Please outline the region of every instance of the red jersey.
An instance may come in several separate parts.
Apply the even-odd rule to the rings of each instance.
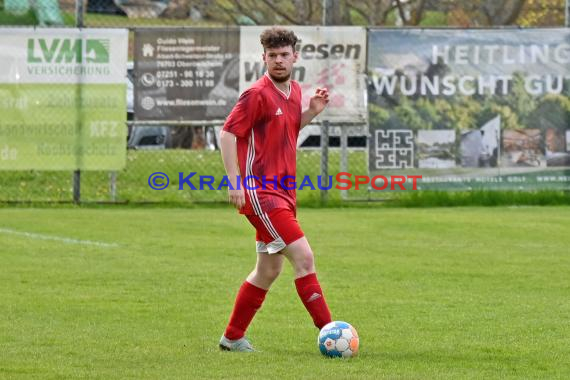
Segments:
[[[293,181],[296,174],[296,150],[301,118],[301,88],[296,81],[291,80],[289,96],[276,87],[267,73],[242,94],[224,124],[224,130],[236,136],[238,160],[242,184],[245,192],[246,203],[239,213],[250,215],[260,215],[276,208],[288,208],[294,210],[296,206],[296,194]],[[243,180],[249,176],[246,188]]]

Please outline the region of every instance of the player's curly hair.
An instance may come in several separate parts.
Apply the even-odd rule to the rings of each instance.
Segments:
[[[269,48],[278,48],[288,46],[292,46],[294,52],[296,48],[296,44],[300,41],[293,31],[288,30],[284,28],[276,27],[272,27],[262,32],[260,36],[260,41],[265,50]]]

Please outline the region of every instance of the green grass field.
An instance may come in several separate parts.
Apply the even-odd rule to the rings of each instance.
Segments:
[[[301,209],[298,216],[316,254],[320,279],[335,319],[346,320],[357,328],[361,337],[361,356],[351,360],[332,360],[322,357],[316,346],[317,333],[296,294],[291,270],[288,266],[270,292],[247,335],[261,352],[251,354],[219,352],[216,345],[227,321],[236,291],[255,261],[253,230],[244,219],[229,208],[159,209],[116,207],[112,208],[0,209],[0,379],[159,379],[222,378],[447,379],[570,378],[570,207],[555,207],[442,208],[420,209]]]

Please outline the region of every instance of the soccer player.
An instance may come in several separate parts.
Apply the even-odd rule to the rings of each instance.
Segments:
[[[295,274],[295,283],[298,295],[311,316],[315,325],[319,329],[331,321],[331,315],[316,275],[313,253],[296,218],[296,199],[294,178],[296,174],[296,149],[299,130],[305,126],[327,106],[329,94],[327,88],[318,88],[314,96],[310,98],[309,108],[303,112],[301,106],[301,89],[298,83],[291,79],[292,68],[298,57],[296,46],[298,39],[292,31],[276,27],[263,31],[260,38],[264,51],[262,57],[267,70],[263,76],[242,94],[227,119],[221,133],[221,146],[223,162],[231,185],[228,190],[230,202],[244,214],[256,230],[256,242],[257,260],[256,266],[239,289],[228,325],[219,343],[221,349],[232,351],[255,351],[245,336],[245,332],[264,300],[267,292],[280,273],[285,257],[292,264]],[[238,190],[239,177],[242,182]]]

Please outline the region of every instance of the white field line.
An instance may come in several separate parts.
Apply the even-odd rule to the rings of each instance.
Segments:
[[[31,239],[42,240],[46,240],[57,241],[69,244],[91,245],[100,247],[111,248],[117,247],[120,245],[113,243],[108,243],[96,241],[75,239],[71,238],[55,236],[48,235],[36,233],[17,231],[12,229],[4,228],[0,228],[0,233],[6,234],[26,237]]]

